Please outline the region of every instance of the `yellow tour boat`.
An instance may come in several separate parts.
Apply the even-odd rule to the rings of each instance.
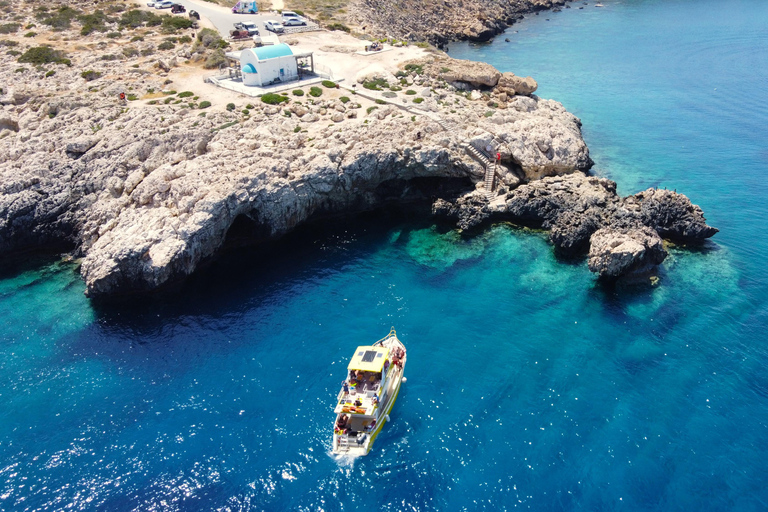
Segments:
[[[333,453],[341,455],[368,455],[376,438],[383,426],[389,419],[389,414],[397,398],[402,383],[406,380],[403,376],[406,362],[406,350],[402,342],[398,339],[394,327],[386,337],[369,346],[358,346],[347,368],[348,372],[337,397],[334,411],[336,415],[333,439]]]

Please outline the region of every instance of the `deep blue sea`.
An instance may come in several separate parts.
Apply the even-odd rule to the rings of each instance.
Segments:
[[[604,8],[587,6],[530,16],[488,45],[452,44],[449,55],[487,61],[502,70],[537,78],[540,96],[557,99],[582,119],[597,173],[615,180],[624,195],[657,185],[686,193],[721,231],[702,249],[671,248],[656,287],[602,287],[582,262],[558,262],[543,233],[499,225],[469,240],[414,218],[375,215],[299,230],[267,251],[251,249],[228,253],[174,291],[110,306],[90,304],[74,265],[50,260],[2,266],[0,280],[0,509],[8,511],[391,510],[761,511],[768,509],[768,229],[768,2],[761,0],[603,0]],[[330,455],[333,400],[354,347],[383,337],[393,325],[409,349],[407,379],[391,417],[368,458],[340,461]]]

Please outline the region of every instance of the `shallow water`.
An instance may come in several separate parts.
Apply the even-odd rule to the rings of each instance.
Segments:
[[[376,214],[333,226],[310,226],[283,240],[269,252],[247,250],[227,255],[176,290],[145,300],[97,308],[87,301],[74,267],[56,262],[4,269],[0,283],[0,510],[349,510],[359,507],[384,510],[764,510],[768,501],[764,472],[768,448],[768,371],[765,243],[767,142],[765,102],[768,4],[758,1],[605,1],[602,9],[591,6],[531,17],[488,46],[453,45],[449,54],[478,59],[538,80],[540,96],[557,98],[581,118],[598,173],[616,180],[623,194],[661,185],[687,193],[721,232],[702,250],[672,248],[656,287],[607,289],[597,284],[583,262],[557,262],[544,234],[501,224],[470,240],[419,221]],[[409,350],[407,379],[392,415],[368,458],[339,461],[330,455],[331,404],[354,346],[381,338],[393,324]]]

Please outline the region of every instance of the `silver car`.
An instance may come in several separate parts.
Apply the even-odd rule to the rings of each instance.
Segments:
[[[284,32],[284,26],[279,22],[271,20],[269,20],[265,22],[265,26],[266,30],[271,31],[276,33],[280,33]]]

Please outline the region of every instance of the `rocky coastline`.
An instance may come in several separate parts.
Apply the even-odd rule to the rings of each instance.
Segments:
[[[542,11],[569,8],[571,0],[468,0],[460,2],[424,2],[420,0],[355,0],[349,4],[347,17],[350,23],[359,28],[363,33],[376,37],[392,37],[413,41],[427,41],[440,48],[452,41],[461,41],[486,42],[529,14],[537,14]]]
[[[573,257],[588,253],[589,268],[606,279],[650,268],[664,260],[663,238],[700,242],[718,231],[706,225],[701,210],[681,194],[653,189],[620,199],[612,181],[585,175],[592,164],[579,121],[556,101],[537,98],[535,80],[500,72],[487,64],[459,61],[435,53],[392,73],[383,69],[359,75],[358,83],[400,84],[420,98],[418,105],[367,98],[365,94],[331,88],[319,97],[295,97],[280,106],[254,100],[240,107],[207,107],[166,88],[173,65],[158,66],[156,57],[139,61],[106,62],[90,52],[72,54],[81,68],[93,67],[102,78],[91,79],[64,63],[24,72],[24,82],[10,70],[15,62],[4,54],[0,101],[0,255],[67,245],[71,257],[83,259],[80,268],[88,295],[95,298],[154,290],[188,276],[214,256],[234,229],[254,243],[279,237],[305,222],[325,216],[373,209],[392,202],[429,201],[436,216],[453,220],[461,230],[476,229],[489,222],[509,220],[547,228],[557,253]],[[493,190],[487,188],[487,167],[471,150],[491,146],[501,159],[493,165]],[[125,89],[136,91],[135,100],[116,101]]]

